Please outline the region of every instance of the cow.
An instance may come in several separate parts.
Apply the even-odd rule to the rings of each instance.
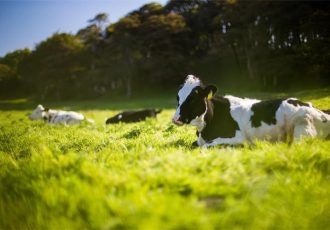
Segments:
[[[254,140],[264,140],[273,142],[282,141],[287,141],[290,143],[294,140],[298,140],[304,137],[318,137],[327,139],[330,134],[330,119],[329,110],[323,112],[313,107],[311,103],[305,103],[295,98],[275,99],[262,101],[257,99],[241,98],[229,95],[223,96],[214,96],[217,91],[217,87],[213,85],[209,85],[205,86],[199,78],[192,75],[188,75],[182,87],[179,89],[177,97],[177,107],[171,122],[178,126],[189,124],[197,127],[197,141],[196,145],[203,147],[207,147],[219,145],[243,145],[246,143],[254,144]]]
[[[161,110],[153,109],[143,109],[145,110],[140,110],[126,111],[118,114],[106,120],[106,124],[113,124],[121,122],[126,123],[130,123],[142,121],[146,120],[147,117],[156,117],[159,112],[160,114]]]
[[[69,125],[78,124],[82,122],[82,121],[86,121],[89,123],[93,123],[95,122],[91,119],[87,119],[80,113],[75,112],[71,111],[53,110],[48,108],[44,108],[43,106],[39,104],[33,112],[29,115],[29,119],[34,120],[43,120],[48,123],[51,124],[60,124]]]

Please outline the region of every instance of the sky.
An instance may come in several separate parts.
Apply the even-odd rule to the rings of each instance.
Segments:
[[[145,4],[151,2],[157,2],[163,5],[166,4],[167,0],[0,0],[0,57],[9,52],[19,49],[27,48],[34,49],[35,45],[46,39],[56,32],[76,33],[80,29],[88,25],[87,21],[99,13],[108,13],[110,22],[112,23],[117,21],[128,13],[139,8]]]

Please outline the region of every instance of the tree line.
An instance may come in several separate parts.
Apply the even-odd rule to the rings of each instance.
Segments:
[[[107,13],[100,13],[88,21],[88,25],[75,34],[55,33],[37,45],[34,50],[24,49],[9,53],[0,59],[0,91],[2,96],[35,96],[46,99],[88,98],[103,95],[125,95],[131,98],[138,90],[173,88],[182,82],[184,76],[191,73],[224,87],[239,89],[244,88],[264,90],[283,90],[298,87],[329,86],[330,80],[330,26],[330,4],[326,1],[283,1],[261,0],[249,1],[237,0],[171,0],[164,5],[156,3],[149,3],[129,13],[117,22],[109,23]]]

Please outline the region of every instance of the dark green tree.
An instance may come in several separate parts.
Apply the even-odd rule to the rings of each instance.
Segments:
[[[20,94],[25,93],[22,91],[24,91],[22,83],[22,77],[18,71],[20,63],[26,59],[27,58],[28,58],[31,53],[32,52],[28,49],[24,49],[20,50],[17,50],[13,52],[7,53],[4,57],[0,59],[0,88],[1,94],[8,95],[8,93],[13,94]]]
[[[84,46],[78,38],[72,35],[63,33],[56,33],[45,41],[41,42],[32,53],[29,58],[22,63],[20,70],[22,74],[24,74],[25,83],[30,87],[30,91],[36,93],[42,97],[64,98],[74,91],[75,89],[79,88],[81,75],[80,74],[86,67],[82,60],[84,50]]]
[[[93,19],[89,19],[88,22],[92,24],[95,24],[98,28],[102,28],[104,26],[102,25],[108,22],[108,14],[106,13],[100,13],[96,15]]]

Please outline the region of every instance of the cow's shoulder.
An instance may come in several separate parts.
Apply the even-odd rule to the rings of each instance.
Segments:
[[[224,98],[226,98],[229,102],[232,108],[233,107],[239,106],[243,107],[250,106],[255,103],[260,102],[260,100],[248,98],[242,97],[238,97],[230,95],[225,95]]]
[[[225,138],[233,138],[235,135],[237,130],[239,130],[239,127],[237,123],[233,118],[231,114],[231,103],[229,99],[225,97],[216,97],[209,103],[207,112],[205,118],[205,122],[206,124],[204,129],[202,130],[201,134],[204,140],[211,141],[218,137]]]

